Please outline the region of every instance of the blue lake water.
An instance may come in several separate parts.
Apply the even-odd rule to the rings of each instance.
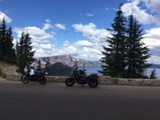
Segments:
[[[86,69],[87,73],[87,74],[96,73],[100,75],[102,74],[98,73],[98,70],[102,70],[101,67],[96,67],[98,66],[94,67],[86,66],[84,67],[79,67],[79,69],[84,69],[82,68]],[[160,79],[160,68],[148,68],[146,72],[146,75],[149,76],[151,75],[151,71],[155,69],[157,79]]]

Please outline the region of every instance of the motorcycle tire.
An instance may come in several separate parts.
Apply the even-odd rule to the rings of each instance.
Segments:
[[[75,83],[75,82],[74,78],[67,78],[65,81],[66,86],[69,86],[70,87],[74,85]]]
[[[39,80],[39,82],[41,85],[45,85],[47,81],[46,78],[47,77],[41,76]]]
[[[98,85],[98,80],[96,79],[92,79],[88,81],[88,85],[92,88],[96,88]]]
[[[25,75],[22,75],[21,77],[21,81],[25,84],[27,84],[29,82],[29,78]]]

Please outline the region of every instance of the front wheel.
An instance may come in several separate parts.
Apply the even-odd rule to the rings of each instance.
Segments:
[[[88,81],[88,85],[92,88],[96,88],[98,85],[98,80],[96,79],[92,79]]]
[[[25,75],[22,75],[21,80],[24,84],[27,84],[29,82],[29,78]]]
[[[47,80],[46,81],[46,77],[42,76],[39,78],[39,83],[42,85],[46,84]]]
[[[75,81],[74,78],[67,78],[65,82],[66,85],[70,87],[74,85]]]

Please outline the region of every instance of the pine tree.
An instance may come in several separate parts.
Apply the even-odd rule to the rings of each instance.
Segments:
[[[1,23],[0,30],[0,60],[4,61],[4,57],[6,56],[6,52],[5,54],[6,48],[8,46],[5,45],[6,37],[6,27],[7,29],[6,23],[4,17]]]
[[[144,44],[141,40],[143,39],[143,32],[142,25],[137,22],[135,18],[134,18],[132,14],[129,18],[129,23],[127,33],[128,33],[127,44],[128,48],[126,49],[128,49],[127,62],[127,77],[132,78],[138,78],[147,77],[144,74],[144,73],[149,66],[149,64],[146,64],[146,60],[151,56],[148,54],[149,50]]]
[[[12,29],[10,26],[8,30],[6,33],[5,48],[5,54],[6,54],[4,58],[4,62],[5,61],[9,63],[15,64],[17,60],[15,50],[13,47],[14,46],[13,43]]]
[[[12,29],[10,26],[8,30],[7,31],[7,27],[6,22],[4,17],[3,19],[0,26],[0,60],[5,62],[15,64],[17,60],[16,59],[15,48],[14,50],[13,45],[12,41],[13,43]]]
[[[150,79],[157,79],[156,74],[156,70],[155,69],[151,71]]]
[[[3,60],[3,44],[2,31],[2,25],[0,25],[0,60]]]
[[[42,67],[41,60],[39,58],[38,62],[38,66],[37,70],[40,71]]]
[[[32,47],[34,46],[31,46],[32,42],[31,44],[31,39],[29,33],[25,34],[26,33],[22,32],[21,37],[19,43],[17,42],[16,48],[17,52],[16,50],[17,54],[17,65],[19,68],[19,72],[22,73],[23,73],[23,71],[26,65],[30,65],[34,60],[34,57],[33,59],[35,51],[32,51]]]
[[[126,19],[123,15],[123,13],[121,9],[119,7],[119,9],[116,13],[116,18],[115,16],[114,22],[112,25],[111,23],[112,29],[110,30],[112,34],[112,37],[108,37],[107,41],[109,45],[107,46],[103,46],[104,51],[101,53],[105,56],[101,58],[101,62],[103,63],[102,67],[102,71],[99,71],[104,75],[110,75],[112,77],[123,77],[125,71],[126,63],[126,34],[126,26],[125,28],[126,23]]]
[[[50,64],[48,60],[45,65],[45,68],[48,72],[49,68],[49,66]]]

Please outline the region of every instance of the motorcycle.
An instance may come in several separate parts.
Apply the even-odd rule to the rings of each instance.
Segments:
[[[38,82],[42,85],[46,84],[47,81],[45,75],[47,75],[47,71],[45,70],[36,71],[34,74],[31,74],[32,69],[31,71],[31,69],[26,69],[24,73],[23,75],[22,73],[21,80],[24,84],[26,84],[30,81],[33,81]]]
[[[96,74],[92,74],[88,75],[86,74],[86,70],[85,69],[81,70],[76,69],[72,71],[71,76],[72,77],[70,77],[65,80],[65,84],[70,87],[74,85],[75,83],[76,82],[81,85],[84,86],[82,85],[87,84],[92,88],[96,88],[98,84],[98,75]]]

